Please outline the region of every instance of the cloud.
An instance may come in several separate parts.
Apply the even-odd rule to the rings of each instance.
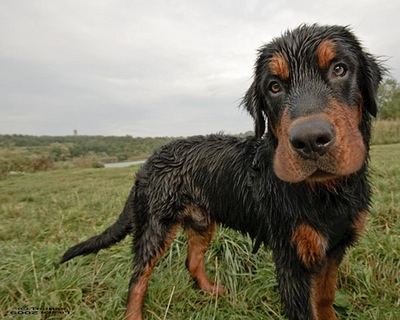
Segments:
[[[18,1],[7,0],[0,3],[0,115],[0,133],[12,133],[61,135],[70,134],[75,129],[84,134],[151,136],[182,136],[223,131],[230,133],[246,132],[252,128],[252,120],[237,108],[251,81],[252,71],[257,48],[286,29],[296,27],[299,23],[350,24],[371,52],[389,57],[388,64],[396,78],[400,76],[399,43],[399,23],[396,15],[400,6],[396,1],[386,1],[384,6],[372,1],[297,1],[177,1],[171,2],[151,0],[147,1],[54,1],[48,0],[24,2],[22,7]]]

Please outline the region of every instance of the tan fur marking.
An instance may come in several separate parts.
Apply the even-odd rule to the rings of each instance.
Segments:
[[[337,262],[332,258],[328,257],[327,261],[322,269],[319,273],[314,276],[311,285],[311,299],[314,316],[316,320],[336,320],[337,318],[334,311],[333,304],[335,296],[336,286],[336,282],[338,266]]]
[[[286,59],[283,55],[282,53],[274,53],[268,64],[269,69],[272,74],[277,76],[284,80],[289,78],[289,65]]]
[[[297,163],[299,163],[297,155],[295,154],[290,146],[289,135],[289,128],[291,124],[291,120],[287,109],[285,109],[283,113],[279,123],[275,130],[276,136],[279,142],[275,153],[273,167],[274,165],[274,171],[279,178],[285,181],[292,182],[299,182],[296,180],[301,180],[307,176],[303,176],[303,167]]]
[[[318,62],[319,65],[321,69],[325,69],[328,68],[331,62],[335,57],[336,53],[336,46],[333,42],[329,40],[324,40],[319,46],[317,50]]]
[[[147,290],[149,278],[154,268],[156,262],[167,250],[171,244],[180,226],[181,225],[177,224],[171,230],[166,240],[164,248],[162,248],[156,256],[144,269],[142,274],[137,283],[129,294],[128,302],[127,307],[125,314],[125,320],[143,320],[143,304],[145,295]]]
[[[142,308],[143,308],[144,297],[147,290],[149,277],[154,267],[154,263],[147,266],[135,287],[133,291],[129,294],[129,298],[125,315],[125,320],[143,320]]]
[[[320,234],[310,226],[305,224],[301,224],[294,232],[292,238],[292,242],[297,246],[297,250],[298,256],[302,262],[305,267],[309,268],[313,266],[322,262],[325,255],[328,242],[326,238]]]
[[[203,233],[199,233],[190,228],[185,229],[188,236],[188,247],[187,266],[190,273],[192,277],[196,282],[200,288],[202,290],[217,296],[218,297],[222,295],[225,290],[224,286],[215,284],[207,277],[204,266],[204,261],[205,253],[210,243],[216,228],[216,224],[212,223],[207,231]]]
[[[337,168],[336,171],[341,175],[348,175],[357,171],[361,168],[365,161],[366,157],[366,148],[359,127],[360,111],[358,107],[351,107],[341,104],[334,100],[330,101],[330,102],[326,117],[332,124],[335,129],[336,135],[336,147],[334,148],[335,164]]]

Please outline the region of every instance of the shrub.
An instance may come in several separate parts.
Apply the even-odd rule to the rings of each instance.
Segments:
[[[376,145],[383,144],[389,144],[400,143],[400,119],[396,120],[378,120],[373,123],[372,136],[372,144]]]

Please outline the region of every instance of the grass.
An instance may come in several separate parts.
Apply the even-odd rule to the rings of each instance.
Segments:
[[[113,169],[60,169],[8,177],[0,181],[0,254],[2,258],[0,266],[0,295],[1,317],[9,319],[123,319],[128,284],[132,268],[129,239],[96,255],[80,257],[62,266],[58,264],[60,257],[69,246],[101,231],[117,218],[132,185],[136,167]],[[146,319],[270,319],[283,319],[274,276],[274,269],[269,250],[263,248],[256,254],[251,254],[252,247],[250,239],[228,229],[219,229],[207,254],[207,269],[210,275],[227,286],[229,293],[217,300],[195,288],[184,265],[186,250],[185,238],[181,232],[165,256],[159,261],[151,278],[145,305]],[[372,173],[374,188],[374,201],[366,233],[357,246],[349,252],[341,266],[336,297],[336,309],[341,319],[371,319],[394,320],[400,318],[400,144],[372,147]],[[52,316],[47,308],[62,308]],[[32,308],[42,308],[36,316]]]

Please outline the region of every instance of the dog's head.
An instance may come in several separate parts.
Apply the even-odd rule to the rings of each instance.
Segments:
[[[311,181],[324,181],[354,173],[361,169],[366,160],[370,135],[370,117],[376,115],[377,109],[375,95],[384,70],[377,62],[373,56],[365,52],[356,38],[347,27],[333,26],[303,25],[293,31],[289,31],[260,48],[255,67],[254,81],[245,96],[243,104],[254,120],[256,137],[261,138],[265,131],[267,118],[269,136],[276,140],[276,148],[274,158],[274,171],[280,179],[290,182]]]

